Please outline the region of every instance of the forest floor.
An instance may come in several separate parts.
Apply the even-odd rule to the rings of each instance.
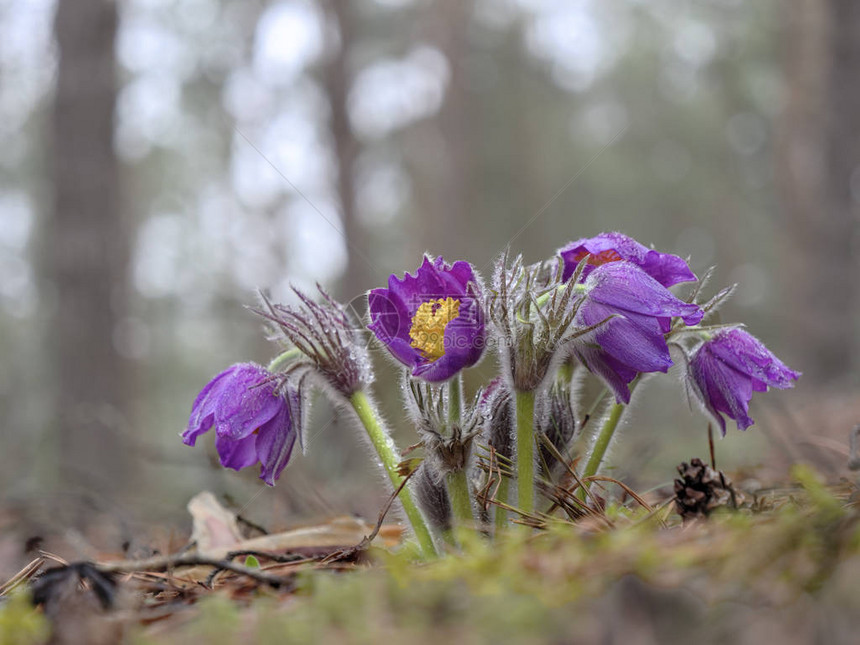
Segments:
[[[197,550],[136,561],[63,564],[60,558],[41,551],[21,573],[0,587],[0,645],[36,643],[176,643],[400,643],[437,645],[443,639],[453,643],[585,643],[648,645],[732,643],[761,645],[762,638],[778,639],[780,645],[860,643],[860,488],[855,480],[825,485],[811,468],[799,466],[784,487],[744,493],[717,501],[707,517],[683,519],[673,498],[608,505],[576,519],[542,516],[537,530],[518,526],[494,542],[468,530],[455,536],[460,546],[431,561],[420,561],[408,544],[402,544],[398,525],[369,525],[351,518],[276,534],[239,537],[235,520],[205,494],[193,508]],[[372,544],[362,539],[378,530]]]

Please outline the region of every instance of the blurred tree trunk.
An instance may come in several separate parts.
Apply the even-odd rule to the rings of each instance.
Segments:
[[[858,300],[857,278],[860,267],[856,254],[860,229],[860,4],[855,0],[830,0],[831,32],[831,65],[827,90],[828,104],[825,120],[827,214],[830,220],[825,229],[824,243],[819,247],[823,264],[818,287],[814,292],[820,299],[812,302],[814,308],[820,304],[832,319],[822,347],[824,360],[833,363],[830,370],[826,364],[821,366],[830,378],[840,377],[857,368],[858,348],[857,334]]]
[[[471,258],[470,248],[475,243],[470,237],[470,180],[474,151],[471,141],[467,68],[468,37],[473,9],[472,0],[439,0],[427,7],[428,15],[422,26],[428,40],[440,50],[446,59],[450,73],[443,103],[437,116],[415,128],[412,143],[405,152],[412,155],[405,161],[412,171],[418,215],[415,237],[418,252],[427,251],[433,255],[444,255],[448,261]]]
[[[330,106],[330,129],[338,165],[338,178],[337,187],[343,223],[343,229],[348,247],[348,263],[340,289],[342,298],[348,300],[368,290],[373,284],[372,266],[369,260],[370,251],[362,225],[358,220],[355,183],[355,166],[360,149],[349,119],[348,108],[348,97],[352,82],[349,60],[354,38],[354,23],[350,3],[342,0],[325,0],[324,7],[328,20],[337,26],[340,41],[337,51],[333,53],[324,70],[324,86]]]
[[[792,8],[784,13],[788,19],[785,41],[788,97],[782,119],[777,164],[780,190],[789,225],[790,246],[787,256],[791,271],[794,348],[808,377],[820,382],[836,380],[850,373],[856,359],[857,274],[859,265],[853,255],[860,219],[860,202],[856,193],[860,188],[860,7],[856,0],[794,0]]]
[[[122,486],[128,480],[130,461],[121,436],[126,408],[126,364],[113,347],[114,330],[126,311],[129,240],[120,210],[119,169],[113,146],[114,112],[117,90],[114,52],[118,18],[116,4],[108,0],[59,0],[54,26],[59,52],[59,68],[53,117],[52,166],[53,205],[44,222],[42,245],[42,283],[53,296],[48,298],[47,343],[54,379],[53,417],[59,445],[60,479],[65,487],[97,489],[103,494]]]
[[[449,253],[451,261],[471,257],[470,248],[474,242],[468,237],[470,216],[469,192],[472,164],[472,152],[469,107],[470,101],[467,69],[468,41],[474,2],[462,0],[440,0],[434,4],[438,13],[434,40],[448,61],[450,76],[445,98],[438,116],[438,122],[444,146],[444,162],[440,168],[442,172],[441,181],[437,188],[441,202],[437,211],[432,212],[426,220],[429,225],[426,238],[432,246],[428,249],[434,254]]]

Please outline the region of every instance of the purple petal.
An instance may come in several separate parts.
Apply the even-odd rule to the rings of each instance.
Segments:
[[[630,262],[613,262],[596,268],[586,281],[588,296],[592,300],[624,310],[656,317],[681,317],[687,325],[697,324],[703,318],[703,313],[699,305],[684,303],[653,278]]]
[[[400,297],[387,289],[374,289],[369,294],[369,306],[372,323],[368,327],[382,343],[386,345],[396,359],[408,367],[412,367],[420,360],[420,354],[415,348],[411,347],[409,332],[411,328],[411,316],[408,312]]]
[[[462,295],[466,293],[467,287],[470,283],[476,283],[473,267],[468,262],[462,261],[456,261],[449,267],[443,262],[441,257],[436,260],[436,266],[440,271],[440,275],[450,292],[443,295],[447,296]]]
[[[446,329],[444,341],[445,354],[435,361],[427,361],[420,364],[413,369],[413,376],[420,377],[429,382],[438,382],[447,380],[463,369],[474,365],[481,358],[485,344],[485,339],[483,327],[479,329],[469,328],[457,328],[453,331],[449,331],[450,326]]]
[[[598,346],[592,345],[584,345],[578,347],[574,350],[581,363],[590,371],[602,379],[613,392],[618,403],[629,404],[631,396],[628,385],[637,376],[638,372],[619,362]]]
[[[680,282],[695,281],[696,277],[684,260],[676,255],[660,253],[643,245],[630,237],[616,232],[600,233],[592,238],[584,238],[571,243],[562,248],[559,252],[564,262],[563,280],[568,280],[574,272],[579,261],[587,254],[594,256],[584,272],[587,276],[591,266],[596,266],[619,259],[634,263],[666,288]]]
[[[666,372],[673,363],[657,318],[631,312],[622,312],[623,317],[613,318],[597,331],[595,336],[597,344],[609,355],[613,356],[619,362],[638,372]],[[577,315],[577,325],[588,326],[594,325],[619,312],[613,308],[600,303],[587,300],[581,307]]]
[[[264,368],[250,363],[233,365],[217,375],[203,389],[197,397],[193,405],[188,427],[183,434],[183,441],[189,445],[194,445],[197,437],[214,426],[219,433],[235,437],[248,434],[256,428],[255,421],[263,422],[275,412],[271,407],[271,402],[266,400],[263,388],[252,394],[248,393],[249,388],[265,381],[270,375]],[[243,401],[246,397],[250,399],[246,408]],[[249,420],[242,415],[252,414],[253,418]],[[224,420],[228,418],[232,419],[225,425]]]
[[[736,421],[739,429],[744,430],[754,423],[748,414],[748,408],[752,395],[753,387],[751,378],[728,365],[712,355],[707,346],[703,346],[692,359],[690,367],[691,375],[701,394],[706,408],[714,416],[721,421],[721,430],[725,435],[725,423],[717,413],[721,412]]]
[[[399,296],[409,313],[410,320],[421,303],[429,299],[434,299],[451,295],[446,287],[446,281],[441,278],[439,272],[426,255],[423,262],[413,276],[407,272],[402,280],[398,279],[393,273],[389,278],[389,290]]]
[[[256,456],[259,460],[261,465],[260,478],[271,487],[289,461],[297,438],[297,433],[290,418],[289,410],[285,405],[277,416],[273,418],[259,429],[256,444]]]
[[[223,383],[230,378],[236,366],[232,366],[217,375],[207,383],[195,399],[187,428],[181,435],[184,443],[193,447],[198,436],[206,432],[214,426],[215,414],[220,394],[224,387]]]
[[[238,439],[232,439],[225,437],[217,436],[215,444],[219,457],[221,465],[225,467],[237,470],[253,465],[257,462],[256,435],[251,435]]]
[[[372,290],[368,294],[368,305],[372,322],[369,327],[381,342],[385,343],[394,338],[408,338],[410,315],[399,296],[387,289],[381,288]]]
[[[716,421],[720,428],[721,436],[725,436],[727,431],[724,417],[717,412],[710,400],[704,383],[700,381],[700,377],[696,373],[691,366],[690,373],[690,380],[693,386],[691,389],[709,417]]]
[[[685,260],[678,256],[669,254],[662,254],[650,249],[647,255],[644,262],[640,265],[644,271],[664,286],[669,287],[676,284],[686,282],[696,281],[697,278],[690,268]]]
[[[792,387],[792,382],[800,377],[800,373],[791,370],[783,363],[760,341],[744,330],[740,329],[733,329],[717,333],[709,345],[710,351],[721,360],[741,372],[747,374],[768,385],[781,389]]]
[[[587,255],[592,255],[591,260],[583,272],[584,277],[588,275],[595,267],[608,262],[630,258],[619,253],[616,242],[605,233],[592,238],[584,238],[571,243],[564,247],[559,251],[564,263],[562,278],[565,282],[571,278],[581,260]]]
[[[215,419],[216,433],[227,438],[236,439],[247,436],[277,414],[283,403],[280,397],[275,394],[275,384],[271,380],[271,374],[260,366],[249,363],[235,366],[229,379],[223,382],[223,386],[219,391]]]
[[[186,429],[181,435],[182,441],[187,445],[194,446],[198,437],[211,429],[214,424],[214,413],[206,415],[198,415],[192,418],[192,421]]]
[[[405,341],[398,338],[388,344],[388,348],[394,356],[408,367],[413,367],[426,361],[420,351],[412,346],[410,341]]]

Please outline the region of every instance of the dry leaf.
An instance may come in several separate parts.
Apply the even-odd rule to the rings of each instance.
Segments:
[[[201,553],[218,548],[227,548],[231,551],[233,546],[243,540],[235,514],[224,508],[218,501],[214,494],[208,491],[204,491],[194,496],[188,503],[187,508],[193,519],[193,524],[191,540],[196,543],[198,549]]]

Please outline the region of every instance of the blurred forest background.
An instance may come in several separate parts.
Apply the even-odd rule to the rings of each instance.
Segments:
[[[715,286],[740,283],[723,321],[742,320],[791,366],[805,373],[798,392],[771,395],[753,406],[757,425],[744,435],[734,430],[717,446],[721,467],[736,469],[772,459],[843,460],[847,432],[860,418],[860,403],[852,403],[860,359],[858,254],[860,211],[860,4],[853,0],[555,0],[258,0],[0,0],[0,491],[0,532],[92,531],[103,524],[105,545],[129,540],[151,523],[184,522],[184,502],[203,487],[231,496],[243,513],[266,523],[353,511],[373,518],[384,494],[347,422],[321,403],[313,412],[309,453],[294,460],[275,489],[265,489],[251,470],[239,474],[216,467],[211,439],[189,449],[178,440],[195,395],[211,376],[237,360],[267,361],[277,350],[263,335],[261,321],[247,310],[258,287],[289,301],[289,283],[310,289],[317,281],[346,301],[419,264],[423,251],[471,261],[488,275],[491,261],[508,244],[535,262],[571,239],[617,229],[666,251],[690,256],[697,273],[717,264]],[[690,410],[677,379],[654,379],[627,429],[627,446],[616,454],[617,475],[646,488],[672,479],[674,463],[707,453],[704,417]],[[494,359],[489,357],[469,375],[472,387],[493,373]],[[403,424],[395,393],[382,399],[390,419]],[[403,446],[413,442],[409,427],[397,427]]]

